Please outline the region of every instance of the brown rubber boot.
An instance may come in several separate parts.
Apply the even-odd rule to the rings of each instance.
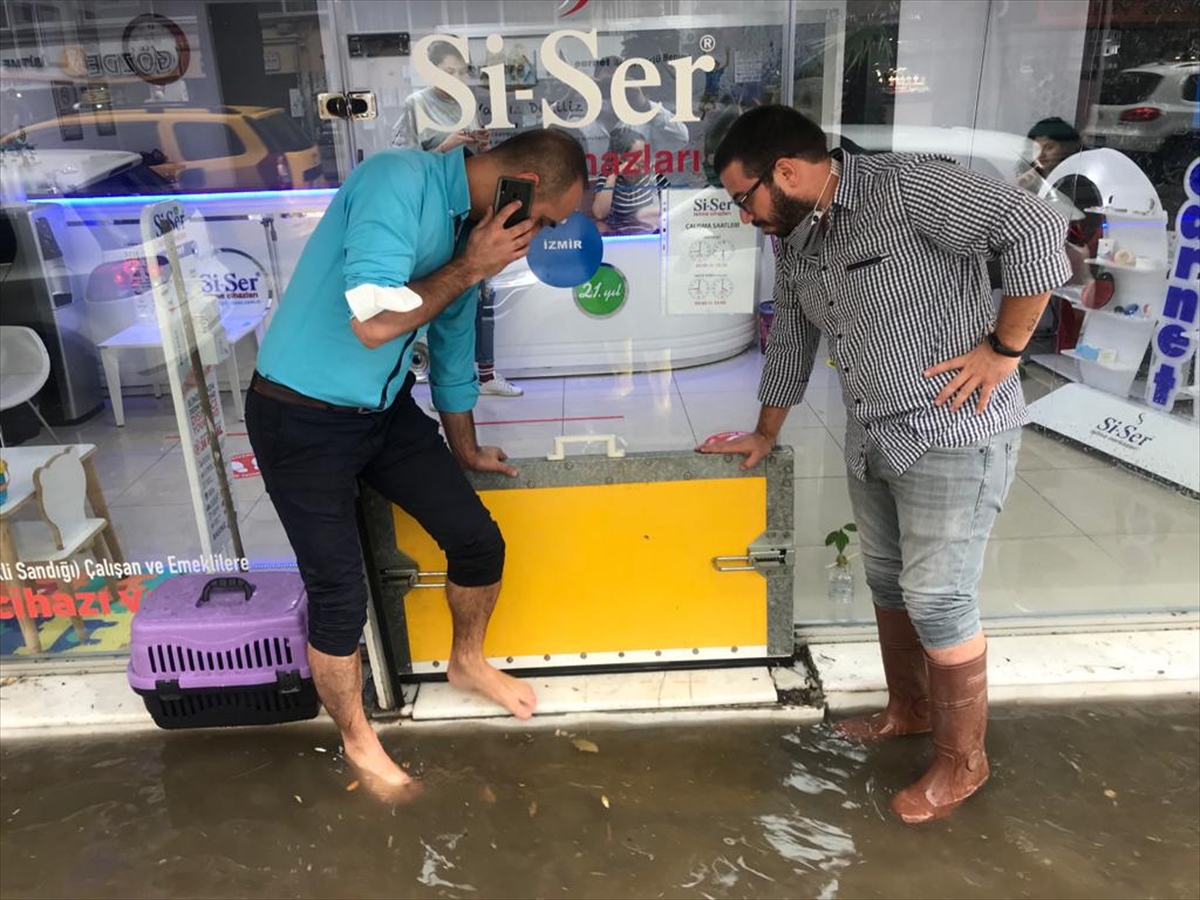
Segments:
[[[929,712],[928,683],[924,651],[906,610],[875,605],[875,609],[881,654],[889,696],[886,708],[881,712],[868,716],[852,717],[835,724],[835,728],[850,737],[870,741],[900,736],[928,733],[931,729]]]
[[[959,665],[943,666],[928,658],[932,729],[936,755],[933,764],[919,781],[896,794],[891,803],[893,811],[908,824],[928,822],[947,816],[988,781],[989,767],[984,745],[988,708],[986,651],[976,659]]]

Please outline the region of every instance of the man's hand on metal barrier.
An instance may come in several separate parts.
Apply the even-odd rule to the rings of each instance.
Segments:
[[[697,452],[713,454],[741,454],[745,457],[741,464],[742,469],[747,470],[754,467],[771,452],[774,446],[774,440],[757,431],[730,438],[724,434],[713,436],[696,448]]]
[[[506,453],[501,448],[493,446],[480,446],[472,458],[466,459],[463,464],[476,471],[485,472],[495,471],[514,478],[518,475],[518,470],[506,462],[508,458]]]

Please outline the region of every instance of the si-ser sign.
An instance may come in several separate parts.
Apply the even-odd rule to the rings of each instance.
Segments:
[[[599,56],[597,31],[567,30],[548,33],[541,45],[541,57],[548,72],[578,93],[585,107],[583,117],[563,119],[548,100],[542,99],[543,127],[557,126],[581,130],[595,121],[601,112],[604,100],[599,84],[584,72],[577,69],[559,54],[559,43],[567,39],[581,42],[595,61]],[[469,58],[468,40],[454,35],[434,34],[421,39],[415,46],[413,59],[417,73],[429,83],[445,91],[458,102],[461,112],[458,122],[447,127],[431,121],[418,103],[416,108],[417,128],[456,131],[467,127],[476,109],[476,100],[469,86],[433,64],[429,57],[429,47],[436,42],[445,42],[457,48],[465,59]],[[637,57],[622,62],[612,75],[610,103],[618,118],[628,125],[642,125],[654,118],[655,110],[637,111],[629,102],[626,91],[632,88],[661,86],[662,77],[658,67],[648,59]],[[695,71],[712,72],[716,67],[715,58],[707,54],[695,59],[686,56],[668,62],[676,71],[676,97],[674,122],[695,122],[700,120],[693,109],[692,78]],[[482,68],[482,74],[487,84],[493,118],[481,126],[491,129],[507,129],[516,127],[508,117],[504,65],[498,63]],[[485,39],[489,54],[503,54],[504,40],[498,33]]]
[[[1108,440],[1130,445],[1135,448],[1142,448],[1149,442],[1154,440],[1156,436],[1142,430],[1146,426],[1145,415],[1138,414],[1135,422],[1127,422],[1116,416],[1106,416],[1101,423],[1094,427],[1092,433],[1097,436]]]

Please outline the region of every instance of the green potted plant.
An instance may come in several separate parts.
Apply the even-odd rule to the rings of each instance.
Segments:
[[[834,605],[843,606],[851,604],[854,598],[854,581],[849,562],[854,555],[846,556],[846,550],[851,540],[850,535],[857,532],[857,526],[849,522],[841,528],[832,532],[826,537],[825,545],[835,547],[837,554],[835,560],[829,567],[829,599]]]

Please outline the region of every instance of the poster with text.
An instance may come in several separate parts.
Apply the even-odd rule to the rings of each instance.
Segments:
[[[722,188],[672,189],[663,192],[669,205],[667,229],[666,265],[667,314],[752,314],[754,310],[758,240],[755,227],[742,223],[737,209]]]
[[[227,484],[220,463],[224,458],[225,431],[215,368],[230,352],[216,301],[200,291],[196,242],[189,237],[185,211],[177,201],[165,201],[144,207],[141,221],[143,241],[150,272],[159,327],[192,502],[204,555],[239,556],[235,513],[232,509]]]

